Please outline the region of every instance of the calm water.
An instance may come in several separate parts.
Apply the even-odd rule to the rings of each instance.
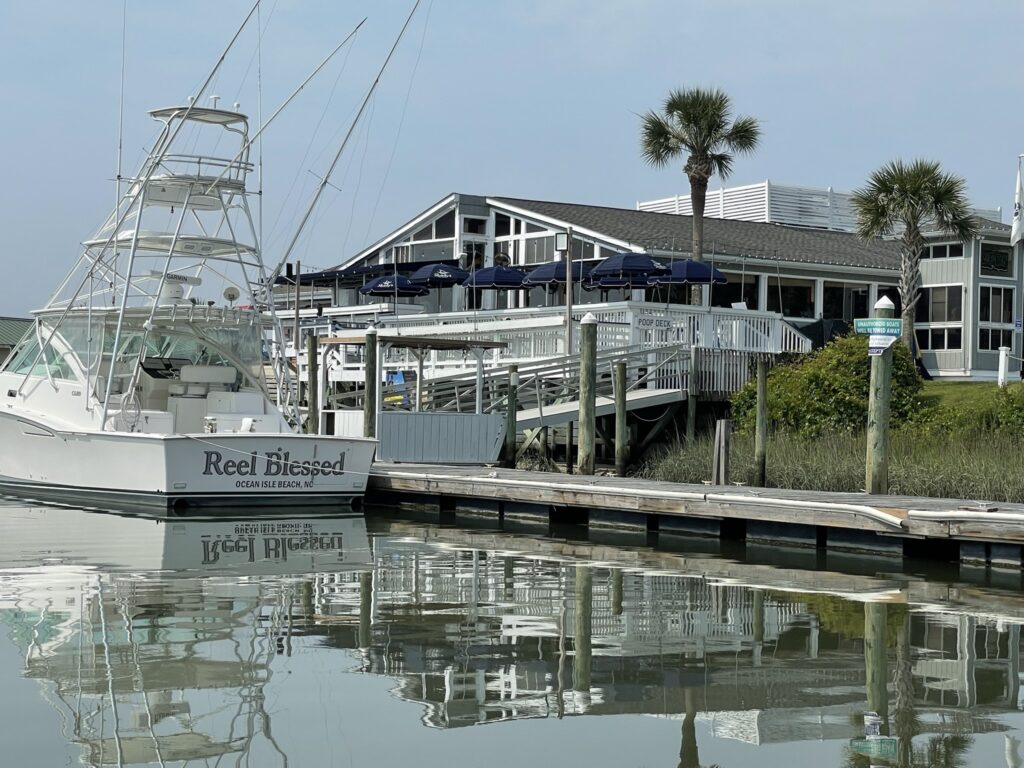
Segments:
[[[742,561],[697,552],[685,541],[670,552],[618,544],[540,538],[360,517],[165,522],[0,501],[0,765],[18,767],[73,765],[256,766],[754,766],[1021,766],[1020,622],[1024,613],[1019,577],[901,572],[898,562],[830,559],[810,553],[748,550]]]

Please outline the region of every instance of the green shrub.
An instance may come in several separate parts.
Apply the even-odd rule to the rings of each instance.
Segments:
[[[864,429],[866,423],[871,359],[867,354],[867,336],[852,335],[834,340],[823,348],[792,363],[776,366],[768,373],[768,419],[775,429],[807,437],[839,432],[854,432]],[[893,347],[893,374],[890,423],[897,424],[908,419],[920,405],[917,398],[921,388],[921,382],[909,353],[898,341]],[[752,380],[732,398],[732,415],[741,430],[749,432],[754,428],[756,397],[756,382]]]

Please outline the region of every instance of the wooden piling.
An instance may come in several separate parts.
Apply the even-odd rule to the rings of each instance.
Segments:
[[[307,411],[306,434],[319,434],[319,383],[319,337],[315,330],[311,330],[307,333],[306,340],[307,399]]]
[[[364,413],[363,436],[369,438],[376,438],[377,404],[377,391],[380,384],[378,357],[377,330],[372,326],[366,331],[364,350]]]
[[[754,459],[756,476],[754,484],[759,487],[766,487],[766,454],[767,432],[767,361],[763,356],[759,356],[757,360],[756,387],[756,411]]]
[[[565,469],[567,474],[573,474],[574,470],[573,443],[573,436],[574,428],[572,420],[567,422],[565,430]]]
[[[506,426],[504,456],[504,466],[514,468],[516,464],[517,440],[518,431],[517,426],[518,394],[519,378],[518,367],[515,363],[509,366],[508,383],[508,393],[506,401]]]
[[[893,358],[892,345],[880,354],[871,358],[870,382],[867,429],[867,449],[865,479],[865,488],[868,493],[886,495],[888,490],[889,423]],[[875,318],[892,318],[894,314],[894,305],[886,296],[875,304]]]
[[[730,478],[730,451],[732,424],[730,420],[724,419],[716,421],[716,430],[715,434],[712,479],[714,485],[728,485]]]
[[[689,372],[687,387],[687,405],[686,438],[687,443],[692,445],[695,439],[696,431],[698,386],[698,371],[696,347],[691,344],[690,349]]]
[[[616,474],[620,477],[624,477],[628,463],[629,451],[627,417],[626,384],[626,362],[620,361],[615,363],[614,370],[615,431],[615,458]]]
[[[589,311],[580,324],[580,381],[578,470],[580,474],[593,475],[595,466],[596,400],[596,360],[597,318]]]

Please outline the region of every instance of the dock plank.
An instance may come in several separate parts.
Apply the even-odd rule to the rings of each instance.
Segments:
[[[852,529],[901,536],[1024,543],[1024,505],[1001,503],[994,505],[1001,519],[988,521],[984,512],[970,513],[973,519],[950,521],[915,517],[914,511],[963,515],[965,508],[981,509],[977,501],[858,493],[822,492],[741,486],[696,485],[607,476],[586,476],[481,467],[376,463],[372,469],[368,487],[372,490],[532,503],[555,507],[570,507],[719,520],[740,520]],[[1005,520],[1006,516],[1021,515],[1021,522]]]

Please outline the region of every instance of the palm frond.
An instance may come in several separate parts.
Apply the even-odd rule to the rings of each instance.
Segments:
[[[681,154],[681,149],[672,127],[666,119],[651,111],[642,117],[641,142],[641,155],[645,162],[655,167],[664,167],[673,159]]]
[[[747,116],[736,117],[731,127],[723,137],[723,142],[732,152],[751,153],[758,145],[761,131],[758,123],[755,118]]]

